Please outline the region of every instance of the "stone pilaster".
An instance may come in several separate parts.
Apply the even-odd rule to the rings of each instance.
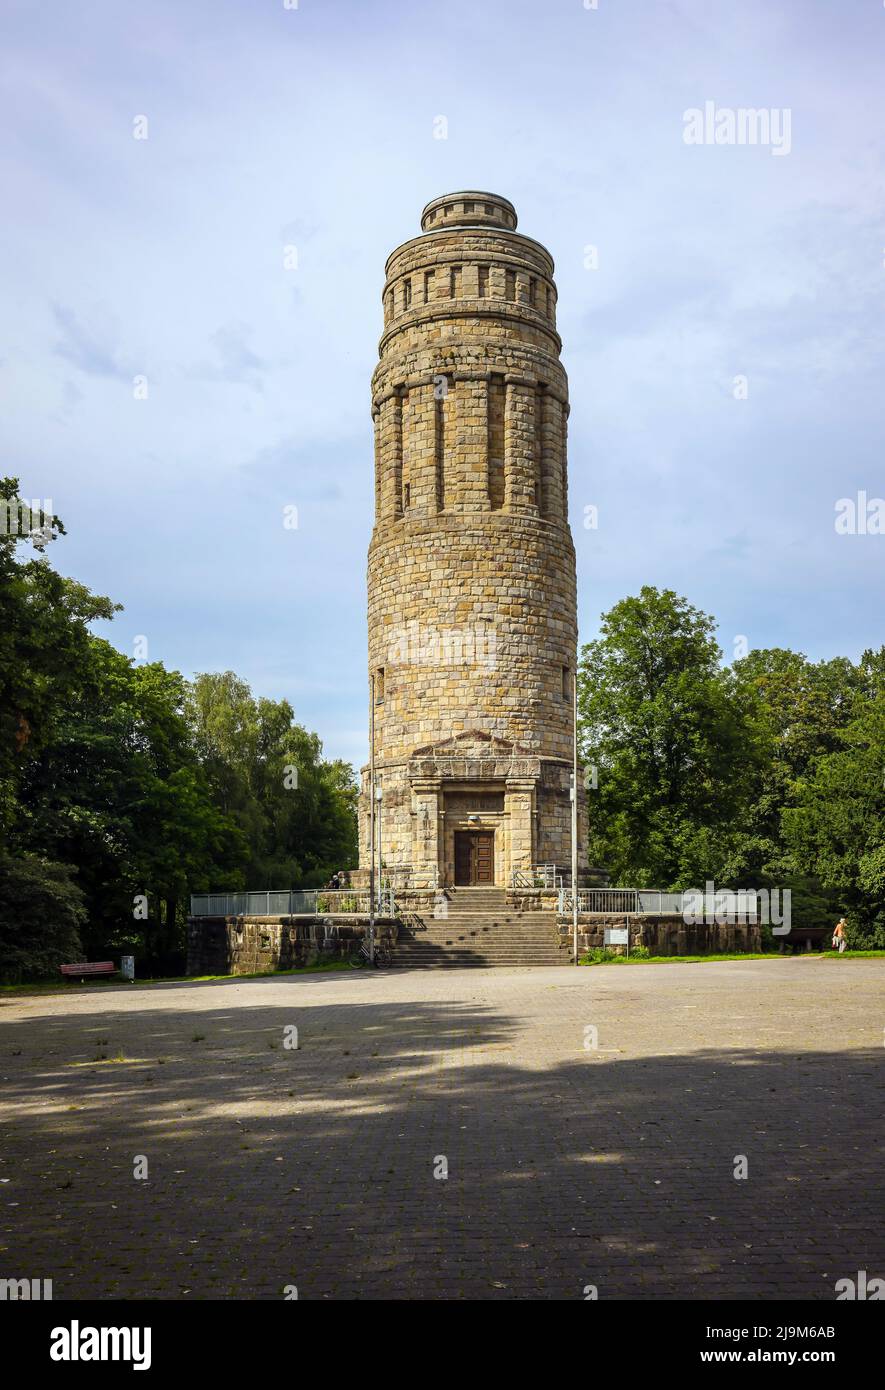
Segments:
[[[458,470],[453,489],[452,510],[465,512],[485,511],[490,510],[488,446],[488,373],[474,374],[456,373],[456,417]]]
[[[403,484],[408,487],[408,507],[403,509],[412,517],[434,514],[439,510],[437,472],[437,403],[432,381],[410,387],[403,409]]]
[[[506,379],[505,424],[505,511],[532,516],[537,515],[537,489],[538,469],[537,465],[536,392],[534,383],[521,378],[508,375]]]
[[[441,782],[437,779],[416,780],[412,781],[413,823],[412,854],[412,885],[419,887],[436,887],[441,855],[441,846],[443,833],[440,814],[441,806]]]
[[[535,837],[534,828],[535,804],[535,783],[533,779],[512,778],[506,781],[505,798],[505,810],[508,817],[509,831],[510,865],[511,870],[531,871],[534,861]]]

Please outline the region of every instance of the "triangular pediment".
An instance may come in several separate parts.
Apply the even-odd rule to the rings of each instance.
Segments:
[[[411,755],[412,759],[459,758],[475,759],[533,757],[532,751],[513,742],[487,733],[481,730],[476,729],[462,732],[444,740],[414,749]]]

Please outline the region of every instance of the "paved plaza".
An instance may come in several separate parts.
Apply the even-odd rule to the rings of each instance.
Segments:
[[[582,1299],[591,1284],[601,1299],[833,1298],[838,1278],[884,1274],[882,1128],[885,961],[800,959],[584,969],[389,971],[94,989],[4,999],[0,1005],[0,1277],[52,1278],[54,1298],[282,1299],[293,1285],[301,1299]],[[146,1181],[132,1176],[140,1155],[148,1161]]]

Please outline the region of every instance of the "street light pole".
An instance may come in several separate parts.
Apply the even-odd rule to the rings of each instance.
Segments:
[[[375,677],[373,673],[370,677],[370,773],[368,793],[369,797],[370,846],[369,863],[370,890],[369,895],[369,947],[370,959],[374,959],[375,913]]]
[[[572,872],[573,943],[574,965],[578,965],[578,815],[578,754],[577,717],[578,703],[577,680],[577,661],[576,663],[573,694],[573,754],[571,826]]]
[[[383,857],[381,849],[381,804],[383,793],[382,783],[384,774],[379,772],[375,778],[375,803],[377,803],[377,812],[375,812],[375,836],[378,842],[378,909],[380,913],[383,900]]]

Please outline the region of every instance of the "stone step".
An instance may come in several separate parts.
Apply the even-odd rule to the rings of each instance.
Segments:
[[[547,923],[540,924],[536,927],[523,928],[506,924],[497,924],[493,927],[455,922],[444,923],[404,929],[400,934],[405,936],[431,937],[449,935],[480,937],[484,939],[501,938],[538,939],[558,939],[559,933],[555,925]]]
[[[499,920],[508,919],[516,921],[552,921],[557,919],[557,914],[553,912],[521,912],[504,907],[493,910],[483,911],[472,908],[465,908],[455,911],[450,908],[446,914],[430,912],[423,914],[415,914],[425,920],[445,921],[456,917],[460,920],[467,918],[475,918],[479,920]]]
[[[398,953],[415,955],[435,953],[462,954],[470,955],[479,954],[490,957],[505,956],[541,956],[558,957],[562,948],[554,944],[535,946],[523,946],[513,945],[490,948],[480,944],[472,946],[456,942],[434,942],[418,943],[399,943],[395,949]]]
[[[537,938],[556,938],[559,934],[555,923],[546,922],[527,926],[504,923],[487,924],[467,923],[450,920],[444,923],[430,923],[401,928],[401,935],[433,936],[450,934],[480,936],[484,938],[504,937]]]
[[[530,921],[552,921],[557,920],[557,913],[520,913],[502,909],[497,911],[487,912],[481,912],[474,910],[463,910],[458,912],[417,914],[424,920],[446,921],[456,918],[460,920],[473,918],[484,921],[497,920]]]
[[[539,928],[525,930],[511,927],[485,928],[467,927],[457,923],[448,923],[443,925],[403,930],[399,933],[400,939],[431,940],[443,940],[456,939],[487,942],[502,941],[519,941],[526,942],[559,940],[561,934],[547,923]]]
[[[453,938],[488,941],[499,940],[559,940],[560,933],[546,925],[540,929],[524,931],[517,928],[500,927],[495,929],[475,928],[450,923],[445,926],[413,929],[399,933],[403,939],[444,939]]]
[[[483,956],[479,953],[462,955],[446,951],[432,956],[423,955],[417,956],[396,954],[392,963],[394,967],[407,968],[468,968],[472,967],[503,968],[561,967],[570,965],[572,957],[564,950],[559,956],[500,957]]]
[[[446,901],[452,906],[470,903],[491,906],[497,904],[502,904],[506,902],[506,895],[503,890],[499,891],[493,890],[458,890],[450,895],[446,895]]]
[[[556,913],[550,910],[520,910],[507,903],[504,889],[459,888],[448,892],[446,917],[418,915],[418,927],[403,926],[394,953],[394,964],[418,968],[436,968],[465,966],[524,967],[569,965],[571,955],[560,943]]]
[[[554,965],[568,962],[570,956],[567,949],[490,951],[480,949],[472,950],[453,946],[443,947],[427,943],[424,947],[413,944],[397,947],[394,953],[394,963],[421,965],[430,962],[458,964],[462,963],[481,962],[489,965],[506,964],[540,964]]]

